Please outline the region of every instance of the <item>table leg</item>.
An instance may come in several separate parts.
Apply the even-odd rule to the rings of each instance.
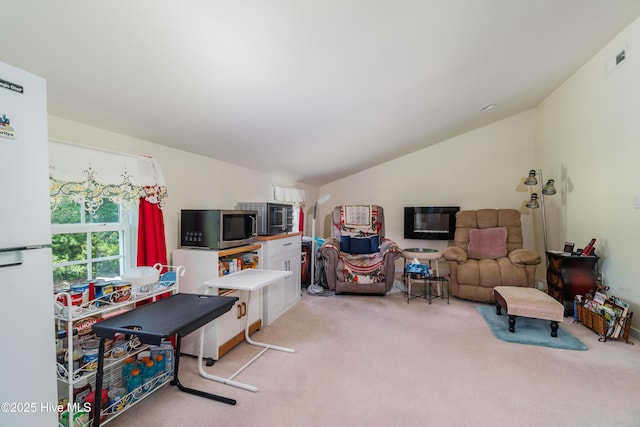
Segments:
[[[557,337],[558,326],[558,322],[556,321],[551,321],[551,337]]]
[[[440,281],[438,279],[437,283],[437,287],[438,297],[442,297],[442,285]],[[434,260],[435,264],[435,269],[436,273],[435,277],[438,278],[440,277],[439,272],[438,259]],[[431,259],[429,262],[429,266],[431,267]]]
[[[94,397],[95,395],[93,410],[93,421],[92,425],[95,427],[99,427],[100,423],[101,407],[101,401],[103,380],[104,358],[104,348],[105,338],[100,338],[99,347],[98,360],[98,364],[96,373],[95,392]]]
[[[509,315],[509,332],[515,332],[515,330],[516,316],[512,315]]]
[[[204,328],[201,328],[200,335],[200,346],[198,360],[198,367],[201,375],[205,378],[250,391],[255,392],[257,391],[257,387],[243,383],[233,381],[233,378],[243,371],[247,367],[260,357],[264,353],[270,349],[286,352],[293,353],[296,351],[289,348],[253,341],[249,335],[249,327],[248,314],[245,319],[245,326],[244,330],[246,342],[251,345],[263,347],[263,350],[255,356],[228,378],[224,378],[207,373],[202,366],[204,346]],[[248,308],[252,291],[248,291],[246,304]]]
[[[204,326],[200,331],[200,341],[198,357],[198,369],[201,376],[208,379],[228,385],[243,389],[250,391],[255,392],[257,391],[257,387],[232,380],[233,376],[228,378],[221,377],[210,374],[205,371],[203,367],[204,339],[205,339]]]
[[[408,261],[409,260],[405,259],[405,263],[403,271],[404,280],[405,284],[405,291],[407,299],[407,303],[409,303],[410,299],[411,278],[411,274],[407,272],[407,267]]]
[[[249,333],[249,327],[248,316],[247,314],[245,329],[245,338],[248,343],[252,345],[257,346],[263,347],[267,349],[272,349],[285,352],[291,353],[295,353],[295,350],[290,348],[263,343],[254,341],[250,338]],[[249,307],[251,292],[249,290],[247,298],[247,307]]]
[[[176,355],[174,363],[174,377],[171,384],[177,386],[179,390],[184,392],[231,405],[235,405],[237,402],[236,400],[210,393],[186,387],[181,384],[178,377],[180,353],[181,336],[178,334],[176,342],[176,349],[175,353]],[[202,365],[202,342],[201,345],[201,349],[198,361],[200,369]],[[202,328],[202,333],[204,333],[204,327]]]

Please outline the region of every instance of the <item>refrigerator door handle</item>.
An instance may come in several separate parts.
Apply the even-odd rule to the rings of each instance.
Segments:
[[[6,251],[0,252],[0,268],[15,266],[20,266],[23,262],[23,257],[22,250],[14,250],[12,251]]]

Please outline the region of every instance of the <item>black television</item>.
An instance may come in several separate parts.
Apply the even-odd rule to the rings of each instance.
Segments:
[[[456,214],[460,209],[460,207],[450,206],[445,207],[435,206],[424,206],[420,207],[404,207],[404,239],[411,239],[436,240],[453,240],[455,232]]]

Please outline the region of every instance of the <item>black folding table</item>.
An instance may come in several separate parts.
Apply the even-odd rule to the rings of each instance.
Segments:
[[[92,325],[92,329],[100,339],[98,365],[96,375],[95,396],[101,396],[104,364],[104,347],[105,339],[109,338],[113,339],[116,333],[122,333],[130,335],[136,335],[142,344],[159,345],[163,338],[177,335],[174,362],[174,367],[172,385],[176,385],[181,391],[232,405],[236,405],[236,400],[198,390],[185,387],[179,382],[178,374],[181,338],[205,325],[230,310],[239,298],[235,297],[179,293],[158,301],[142,306]],[[93,426],[98,427],[100,423],[101,399],[96,397],[93,412]]]

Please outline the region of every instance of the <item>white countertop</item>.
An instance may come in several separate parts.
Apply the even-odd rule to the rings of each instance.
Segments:
[[[232,274],[223,276],[210,280],[204,281],[204,285],[215,288],[224,288],[240,290],[254,290],[259,289],[291,275],[292,271],[253,269],[246,269]]]

